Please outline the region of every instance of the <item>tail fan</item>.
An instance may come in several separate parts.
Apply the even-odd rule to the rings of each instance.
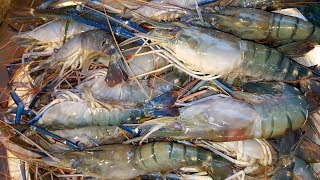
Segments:
[[[207,163],[203,163],[206,165],[202,168],[208,173],[208,175],[214,179],[225,179],[231,176],[233,173],[232,163],[228,162],[227,160],[222,157],[218,155],[213,154],[213,157],[211,161]],[[201,160],[203,159],[198,158]]]
[[[297,174],[294,170],[297,165],[296,162],[297,158],[296,157],[298,153],[299,147],[304,138],[305,137],[303,133],[299,132],[294,132],[290,130],[287,130],[284,135],[283,137],[279,137],[277,141],[278,141],[279,150],[280,158],[282,160],[279,161],[274,174],[271,179],[282,179],[285,177],[286,179],[290,179]]]
[[[118,84],[123,81],[127,81],[128,79],[128,71],[122,59],[122,58],[118,60],[114,60],[109,63],[107,74],[105,79],[107,84],[112,87]]]
[[[312,113],[313,112],[317,111],[320,106],[320,81],[318,80],[308,80],[300,83],[300,88],[303,93],[305,93],[306,98],[308,103],[308,111]]]

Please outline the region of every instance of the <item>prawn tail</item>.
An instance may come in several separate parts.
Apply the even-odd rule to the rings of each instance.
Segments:
[[[320,80],[308,80],[300,83],[300,87],[303,93],[305,93],[306,99],[308,103],[308,111],[312,113],[318,110],[320,106]]]
[[[282,52],[287,56],[292,58],[293,57],[300,57],[304,55],[310,51],[315,48],[315,44],[310,42],[310,41],[305,40],[307,41],[295,42],[289,43],[281,46],[277,48],[278,50]]]
[[[319,148],[320,150],[320,145],[313,142],[307,138],[304,138],[299,146],[297,151],[298,157],[299,157],[303,160],[308,163],[320,163],[320,155]]]
[[[145,113],[149,116],[157,117],[170,116],[179,116],[179,109],[175,107],[174,106],[174,105],[178,98],[179,94],[177,91],[171,91],[166,93],[165,93],[154,98],[148,102],[147,102],[145,106],[144,105]]]
[[[109,63],[108,68],[107,74],[105,79],[107,84],[112,87],[118,84],[123,81],[127,81],[128,79],[128,71],[122,58],[118,59],[120,60],[113,60]]]
[[[202,154],[202,149],[197,153],[201,156],[199,157],[198,155],[198,159],[203,162],[201,166],[203,167],[201,169],[205,170],[212,179],[225,179],[229,177],[233,174],[233,167],[231,163],[224,158],[218,155],[212,153],[208,154],[209,153]]]

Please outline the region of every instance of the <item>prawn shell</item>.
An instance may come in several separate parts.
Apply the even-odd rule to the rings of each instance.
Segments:
[[[271,91],[276,90],[273,94],[246,93],[241,91],[235,95],[238,99],[230,97],[224,97],[217,95],[212,96],[207,100],[203,102],[195,103],[187,107],[180,109],[180,118],[173,118],[167,117],[163,119],[157,119],[146,122],[140,125],[141,130],[146,130],[153,126],[164,126],[159,130],[152,133],[150,137],[168,137],[179,140],[203,139],[216,142],[237,141],[255,138],[271,138],[283,135],[286,130],[297,130],[303,125],[308,115],[306,99],[298,89],[285,84],[268,84]]]
[[[163,30],[157,29],[150,32],[151,37],[159,38],[160,45],[169,49],[176,58],[181,61],[190,69],[194,70],[199,71],[205,74],[221,75],[225,75],[231,72],[236,68],[239,67],[242,62],[242,55],[240,43],[240,39],[228,34],[221,32],[208,29],[200,28],[187,28],[185,29],[181,29],[175,32],[169,32],[169,30]],[[162,35],[170,33],[172,38],[161,41]]]
[[[219,156],[214,154],[211,152],[197,147],[184,145],[182,144],[171,142],[155,142],[142,145],[143,146],[123,145],[114,145],[102,146],[82,152],[68,152],[59,155],[62,162],[54,162],[48,158],[45,163],[55,166],[62,167],[66,167],[69,169],[74,169],[88,175],[98,178],[131,179],[137,176],[149,173],[158,172],[159,170],[166,171],[179,168],[185,166],[197,166],[207,171],[214,179],[222,179],[227,177],[232,172],[231,168],[231,164]]]

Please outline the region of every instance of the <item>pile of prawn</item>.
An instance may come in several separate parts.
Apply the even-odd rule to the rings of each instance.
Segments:
[[[188,1],[166,0],[106,0],[78,1],[59,0],[44,2],[34,9],[23,9],[25,16],[19,18],[19,12],[10,21],[22,23],[27,20],[40,19],[46,23],[32,29],[17,33],[12,39],[25,49],[20,60],[7,65],[8,74],[11,78],[7,110],[1,114],[0,142],[16,156],[31,165],[36,162],[47,172],[58,178],[88,177],[108,179],[206,179],[290,179],[294,178],[319,179],[319,170],[315,169],[320,162],[319,127],[320,72],[317,66],[309,67],[304,57],[311,51],[317,51],[320,40],[320,28],[306,20],[270,11],[307,5],[311,1],[269,0],[213,0],[192,0]]]

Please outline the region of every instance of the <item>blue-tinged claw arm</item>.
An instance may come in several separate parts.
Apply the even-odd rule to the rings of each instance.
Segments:
[[[29,109],[23,109],[22,114],[23,115],[25,115],[29,117],[33,117],[37,115],[31,110]],[[13,108],[11,109],[7,112],[14,114],[16,114],[18,110],[18,108]]]
[[[14,91],[10,91],[10,93],[9,91],[10,95],[15,103],[16,103],[17,107],[16,109],[15,124],[20,124],[21,120],[22,113],[24,112],[24,107],[23,103],[19,97]]]
[[[73,149],[82,150],[83,150],[80,146],[72,142],[61,137],[46,130],[42,128],[32,125],[30,125],[30,129],[34,131],[48,136],[51,137],[57,141],[66,145]]]
[[[140,136],[141,132],[141,130],[137,128],[133,128],[128,126],[122,125],[119,126],[119,127],[124,130],[133,134],[135,137]]]
[[[32,9],[31,11],[32,15],[37,16],[43,17],[43,16],[47,17],[51,17],[71,20],[91,26],[104,30],[110,31],[110,28],[108,24],[108,20],[105,14],[92,10],[85,6],[79,5],[74,6],[70,6],[57,9]],[[138,24],[115,17],[108,15],[111,25],[117,25],[114,27],[112,27],[112,31],[118,36],[123,37],[127,39],[136,36],[131,31],[124,28],[125,27],[118,26],[118,24],[129,27],[128,29],[132,29],[138,32],[145,32],[147,31],[138,25]]]

